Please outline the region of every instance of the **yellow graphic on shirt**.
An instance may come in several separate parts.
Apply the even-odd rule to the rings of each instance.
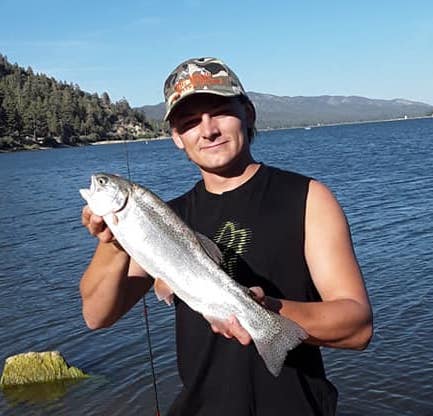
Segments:
[[[223,224],[217,233],[214,240],[219,246],[221,249],[223,257],[222,266],[225,271],[233,278],[235,275],[237,265],[241,255],[246,253],[250,242],[252,233],[250,229],[246,228],[240,228],[240,226],[230,221]]]

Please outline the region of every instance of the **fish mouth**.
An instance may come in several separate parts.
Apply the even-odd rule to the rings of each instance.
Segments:
[[[79,190],[80,194],[81,194],[82,198],[88,202],[92,196],[96,191],[96,178],[93,174],[91,177],[91,181],[90,186],[89,188],[84,188]]]
[[[97,180],[96,175],[92,175],[91,178],[91,182],[89,190],[90,195],[94,194],[96,192],[97,186]]]
[[[79,191],[83,199],[88,202],[89,199],[91,195],[91,193],[89,189],[80,189]]]

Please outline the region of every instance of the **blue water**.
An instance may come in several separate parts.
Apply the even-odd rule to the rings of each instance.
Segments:
[[[129,314],[111,328],[94,332],[87,330],[82,319],[78,283],[96,244],[79,222],[83,203],[77,189],[89,186],[89,176],[98,170],[127,175],[126,152],[128,156],[132,178],[155,191],[166,200],[188,190],[199,177],[195,168],[169,140],[157,142],[94,146],[0,155],[0,294],[0,368],[8,356],[27,351],[60,350],[69,362],[94,375],[91,379],[62,386],[49,397],[42,392],[0,391],[0,415],[154,415],[152,380],[141,304],[137,305]],[[260,133],[253,147],[253,153],[258,161],[312,176],[330,186],[344,208],[351,226],[354,244],[375,312],[375,335],[368,349],[363,352],[323,349],[328,376],[340,391],[338,415],[433,415],[433,350],[431,345],[433,326],[433,118],[397,122],[364,124],[266,132]],[[159,397],[163,414],[179,389],[175,357],[173,309],[156,301],[151,293],[148,300]]]

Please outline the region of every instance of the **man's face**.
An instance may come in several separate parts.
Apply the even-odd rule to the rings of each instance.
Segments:
[[[186,99],[178,105],[171,118],[171,122],[173,139],[179,148],[185,150],[187,156],[203,170],[208,172],[221,173],[227,172],[250,157],[249,144],[247,133],[247,128],[253,125],[253,115],[239,99],[223,97],[209,94],[196,94]]]

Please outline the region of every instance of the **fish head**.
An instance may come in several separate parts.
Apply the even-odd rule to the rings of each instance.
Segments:
[[[81,196],[86,200],[90,208],[96,215],[103,216],[121,211],[126,206],[132,186],[130,182],[118,176],[104,173],[93,174],[91,178],[91,185],[89,189],[81,189],[80,192]]]

